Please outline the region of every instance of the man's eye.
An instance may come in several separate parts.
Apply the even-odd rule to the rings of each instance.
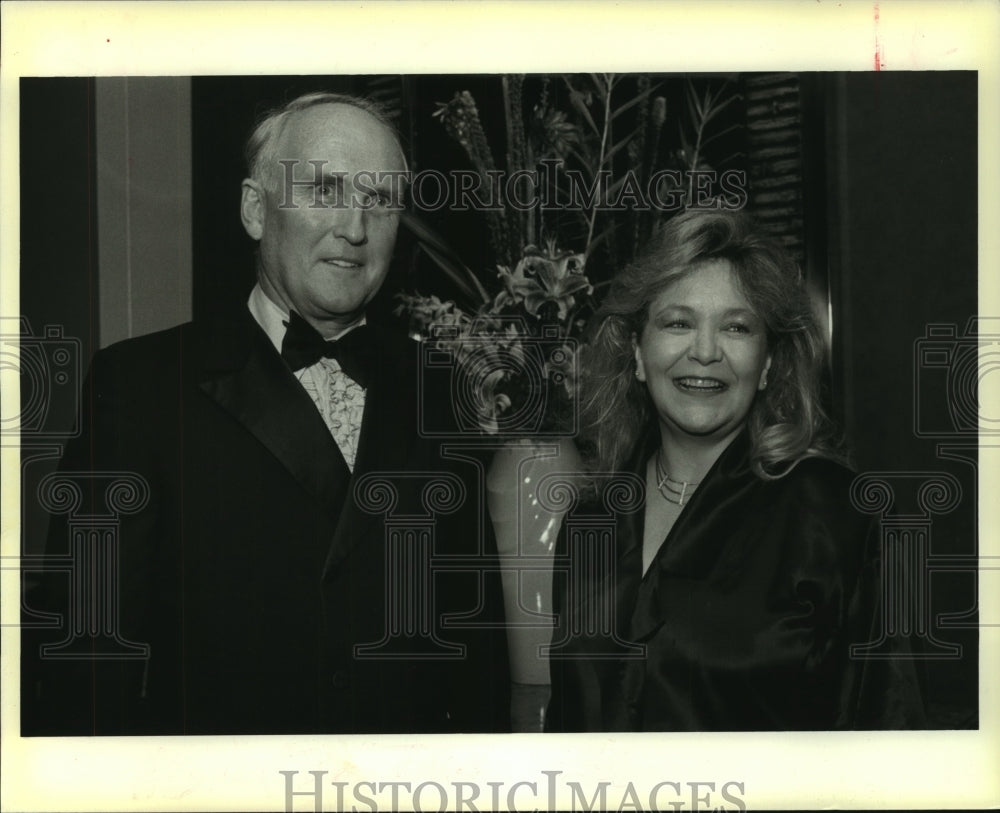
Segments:
[[[375,193],[369,199],[369,206],[376,211],[389,213],[397,211],[402,207],[401,201],[397,200],[389,191]]]
[[[331,199],[337,197],[340,191],[338,185],[331,183],[326,183],[320,184],[316,187],[317,194],[324,199]]]

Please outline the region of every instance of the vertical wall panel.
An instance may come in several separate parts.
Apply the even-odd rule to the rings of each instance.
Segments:
[[[98,78],[96,82],[99,255],[100,259],[100,345],[105,346],[119,340],[148,333],[188,321],[192,315],[191,118],[190,79],[185,77]]]

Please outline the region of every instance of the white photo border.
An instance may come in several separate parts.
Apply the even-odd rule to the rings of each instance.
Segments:
[[[347,3],[93,3],[3,2],[2,13],[0,175],[0,307],[4,316],[18,315],[18,81],[20,76],[433,73],[587,71],[875,70],[977,70],[979,74],[979,312],[1000,314],[1000,288],[993,273],[1000,255],[1000,164],[996,150],[1000,142],[1000,4],[988,2],[945,3],[871,2],[527,3],[382,2]],[[501,802],[516,782],[538,782],[538,799],[522,788],[519,805],[547,807],[544,772],[560,771],[558,805],[567,809],[566,782],[577,781],[586,789],[609,780],[608,800],[621,800],[628,782],[648,788],[659,782],[743,782],[742,798],[748,809],[993,807],[1000,804],[1000,679],[1000,589],[980,593],[980,731],[916,732],[703,734],[313,737],[20,738],[18,732],[18,539],[18,449],[3,447],[2,510],[2,805],[5,810],[275,810],[285,807],[285,769],[307,782],[311,770],[326,771],[329,781],[476,782],[485,788],[477,805],[487,808],[487,782],[504,782]],[[987,498],[979,506],[981,554],[997,556],[1000,507]],[[995,459],[981,455],[980,494],[990,495],[999,474]],[[16,377],[3,380],[4,415],[18,403]],[[294,809],[312,810],[312,799],[301,798]],[[335,795],[331,790],[322,809],[334,809]]]

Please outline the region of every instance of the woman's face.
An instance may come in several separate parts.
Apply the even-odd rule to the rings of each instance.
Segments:
[[[723,259],[706,263],[677,281],[650,303],[647,324],[636,340],[635,356],[639,380],[646,383],[659,417],[662,430],[683,436],[720,440],[735,434],[744,424],[755,396],[765,385],[767,371],[770,365],[764,324],[738,288],[729,263]]]

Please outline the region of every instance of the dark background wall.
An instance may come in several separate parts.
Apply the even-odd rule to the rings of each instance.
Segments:
[[[87,78],[47,79],[22,77],[20,87],[21,202],[20,209],[20,309],[22,328],[30,328],[30,337],[22,334],[20,368],[22,431],[21,437],[22,553],[41,554],[47,515],[33,498],[41,478],[56,467],[66,436],[74,431],[82,388],[82,376],[99,341],[96,165],[95,158],[95,80]],[[19,333],[19,327],[4,320],[3,335]]]
[[[859,470],[888,472],[898,500],[892,513],[922,513],[914,492],[926,478],[912,475],[944,472],[958,478],[962,500],[949,514],[933,516],[931,554],[942,557],[976,554],[976,431],[956,431],[948,403],[960,396],[947,387],[947,367],[918,364],[918,346],[931,324],[953,325],[959,338],[977,312],[978,247],[977,240],[977,76],[973,72],[842,73],[827,77],[830,278],[833,303],[834,405],[847,430]],[[975,573],[968,570],[930,573],[930,605],[922,610],[940,642],[962,645],[961,657],[951,656],[923,662],[934,714],[941,725],[966,725],[975,716],[970,704],[976,693],[977,655]],[[920,423],[936,432],[933,436],[917,436],[914,404],[921,406]],[[971,345],[957,339],[933,344],[960,349]],[[939,646],[928,640],[926,650],[940,654]]]
[[[20,314],[29,321],[35,335],[43,335],[46,325],[62,330],[64,335],[80,341],[80,361],[84,369],[98,342],[98,286],[95,155],[94,80],[86,78],[51,79],[22,77],[20,87],[21,198],[20,259]],[[48,416],[44,422],[54,427],[70,426],[75,416],[75,402],[81,382],[77,380],[47,391]],[[27,388],[22,382],[22,401],[30,402],[43,396],[30,380]]]
[[[912,415],[913,345],[929,323],[953,323],[963,330],[968,319],[977,313],[977,75],[967,72],[850,74],[831,77],[831,122],[836,128],[830,156],[833,202],[829,243],[835,254],[835,359],[846,425],[856,445],[858,464],[864,469],[895,463],[914,468],[927,461],[927,444],[914,443],[911,420],[886,420],[885,415]]]

